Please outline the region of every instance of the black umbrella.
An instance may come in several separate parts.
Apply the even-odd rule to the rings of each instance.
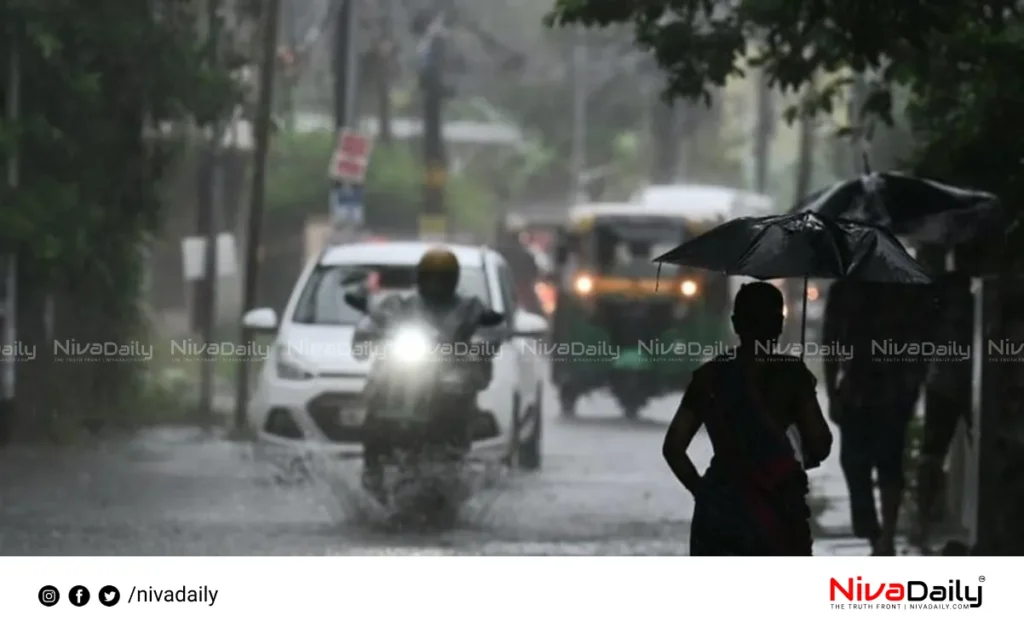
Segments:
[[[889,230],[859,221],[827,218],[810,211],[787,215],[738,218],[717,227],[656,258],[655,263],[667,263],[763,279],[804,278],[805,288],[803,301],[802,348],[804,341],[807,301],[806,287],[808,278],[847,278],[870,282],[924,284],[932,282],[924,270],[910,255]]]
[[[872,172],[850,180],[838,183],[814,193],[798,205],[793,211],[813,211],[825,217],[858,220],[886,227],[895,233],[922,243],[951,245],[971,240],[978,236],[1004,228],[1006,219],[998,198],[986,192],[954,187],[938,182],[890,172]]]

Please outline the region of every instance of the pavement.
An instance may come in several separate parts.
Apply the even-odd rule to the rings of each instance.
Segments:
[[[575,419],[560,420],[552,388],[547,390],[543,469],[538,473],[513,473],[473,497],[458,528],[440,535],[394,534],[375,528],[352,504],[351,495],[339,492],[339,483],[355,484],[357,464],[332,466],[336,471],[307,484],[280,484],[277,470],[246,442],[233,442],[189,428],[153,429],[128,439],[72,449],[8,449],[0,460],[0,555],[417,555],[686,555],[692,501],[662,462],[659,446],[679,398],[665,398],[651,403],[636,421],[625,421],[610,398],[598,393],[581,401]],[[828,507],[820,516],[816,552],[822,555],[865,555],[867,547],[848,536],[845,490],[835,449],[830,460],[811,473],[812,495]],[[699,469],[706,466],[712,454],[706,435],[700,433],[690,449]]]

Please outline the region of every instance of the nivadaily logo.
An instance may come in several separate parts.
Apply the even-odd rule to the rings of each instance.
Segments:
[[[983,605],[982,592],[985,576],[979,576],[977,585],[971,585],[960,580],[949,580],[947,585],[933,584],[917,580],[898,582],[885,582],[875,583],[865,582],[862,577],[844,579],[830,578],[830,600],[833,604],[833,608],[845,608],[845,603],[849,603],[853,609],[922,609],[926,610],[979,608]]]

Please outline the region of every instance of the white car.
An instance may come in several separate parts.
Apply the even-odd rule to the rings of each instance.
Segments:
[[[355,327],[364,316],[344,302],[345,282],[356,271],[371,272],[371,277],[390,279],[387,289],[411,289],[416,264],[431,245],[419,242],[391,242],[330,246],[303,271],[280,320],[272,308],[250,310],[243,318],[243,325],[255,331],[276,333],[275,342],[267,356],[247,411],[248,419],[260,441],[282,448],[358,457],[361,453],[360,428],[362,421],[361,396],[371,362],[355,358],[350,347]],[[506,316],[505,323],[497,327],[501,347],[494,359],[493,382],[477,399],[481,410],[493,417],[491,436],[475,440],[470,458],[489,462],[505,460],[527,470],[540,468],[543,370],[535,341],[546,335],[547,326],[545,318],[517,309],[512,274],[505,260],[491,249],[465,246],[445,246],[455,254],[462,266],[458,293],[480,299],[487,307]]]

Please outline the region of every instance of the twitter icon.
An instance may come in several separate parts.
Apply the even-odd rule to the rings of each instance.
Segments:
[[[110,607],[117,605],[120,599],[120,592],[114,585],[107,585],[102,588],[99,593],[99,602],[105,606]]]

